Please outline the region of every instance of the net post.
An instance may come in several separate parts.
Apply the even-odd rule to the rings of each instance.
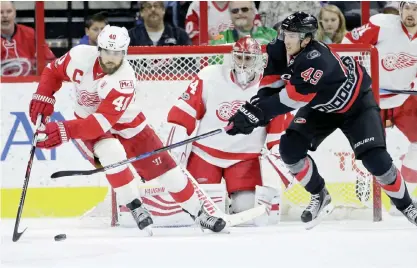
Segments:
[[[35,6],[35,12],[36,12],[35,16],[36,38],[36,44],[37,66],[37,75],[41,75],[43,70],[45,66],[45,45],[46,47],[45,38],[45,33],[44,12],[44,2],[42,1],[36,1]]]

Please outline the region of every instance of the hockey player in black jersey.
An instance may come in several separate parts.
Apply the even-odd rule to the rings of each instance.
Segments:
[[[317,20],[314,16],[301,12],[296,12],[288,17],[282,22],[281,31],[282,37],[267,45],[268,62],[258,93],[252,98],[250,103],[245,103],[229,121],[233,126],[227,133],[231,135],[251,133],[256,127],[264,126],[275,116],[299,109],[293,121],[280,141],[280,153],[282,159],[299,182],[311,195],[310,203],[301,215],[301,220],[307,224],[307,228],[311,228],[320,222],[320,218],[332,211],[331,198],[325,186],[325,181],[318,172],[315,162],[308,154],[308,150],[315,150],[325,138],[338,128],[342,130],[349,141],[357,159],[361,160],[368,171],[376,177],[379,184],[395,205],[409,221],[417,225],[417,207],[413,203],[400,173],[394,165],[392,160],[386,149],[385,135],[377,104],[370,88],[371,80],[365,69],[351,57],[339,57],[324,44],[313,39],[317,28]],[[286,84],[282,87],[282,79]]]

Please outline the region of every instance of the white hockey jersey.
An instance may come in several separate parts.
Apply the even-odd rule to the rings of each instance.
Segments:
[[[417,34],[411,36],[403,25],[398,15],[384,14],[379,14],[371,17],[370,22],[360,27],[353,30],[347,34],[342,42],[345,43],[362,43],[375,45],[379,53],[379,81],[381,101],[380,104],[381,108],[385,109],[397,107],[402,105],[408,96],[405,94],[393,94],[383,90],[386,89],[405,89],[409,88],[411,81],[417,77]]]
[[[191,82],[187,89],[177,101],[168,114],[168,122],[183,126],[187,130],[187,134],[191,135],[197,127],[196,136],[219,128],[227,126],[228,120],[238,109],[243,104],[256,94],[260,83],[257,83],[243,90],[243,89],[233,82],[230,67],[223,65],[214,65],[206,67],[199,73],[197,78]],[[198,141],[193,144],[192,151],[208,162],[214,165],[225,168],[243,160],[252,159],[258,157],[266,141],[268,149],[279,143],[280,138],[293,116],[285,115],[277,117],[271,121],[267,127],[256,128],[252,134],[231,136],[225,133],[220,134],[204,139]]]
[[[84,45],[80,45],[73,48],[63,56],[48,65],[45,70],[38,87],[38,93],[48,95],[60,89],[63,81],[69,81],[73,83],[75,88],[75,103],[74,108],[76,117],[86,120],[80,120],[79,125],[76,129],[77,133],[71,133],[81,139],[90,133],[93,137],[98,134],[103,134],[109,131],[128,139],[138,134],[146,125],[145,117],[137,103],[135,97],[137,84],[135,73],[126,58],[120,67],[114,74],[106,75],[102,70],[98,60],[99,53],[97,47]]]

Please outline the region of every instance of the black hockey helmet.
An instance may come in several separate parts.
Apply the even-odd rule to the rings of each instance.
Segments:
[[[302,33],[302,39],[309,36],[314,38],[315,33],[318,29],[318,22],[316,18],[312,15],[302,12],[295,12],[282,21],[281,28],[282,30],[286,31]]]

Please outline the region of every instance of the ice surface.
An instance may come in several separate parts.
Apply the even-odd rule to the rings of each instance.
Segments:
[[[144,237],[138,229],[84,226],[80,220],[68,219],[64,220],[50,219],[35,220],[23,219],[20,227],[29,227],[19,242],[13,243],[11,238],[14,220],[1,221],[1,267],[62,268],[71,267],[75,268],[112,267],[128,268],[191,267],[199,268],[204,267],[217,268],[222,267],[281,268],[311,268],[315,267],[326,268],[389,268],[417,268],[417,228],[401,217],[391,217],[379,223],[363,221],[325,222],[310,231],[306,231],[300,223],[284,223],[278,226],[261,228],[249,227],[232,228],[230,234],[203,233],[198,228],[154,229],[154,237]],[[65,241],[57,242],[52,238],[59,233],[66,233],[67,237]]]

